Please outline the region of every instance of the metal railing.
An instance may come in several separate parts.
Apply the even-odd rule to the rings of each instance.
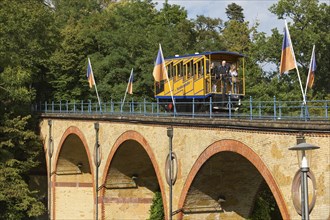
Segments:
[[[123,103],[121,101],[117,102],[113,101],[101,103],[101,109],[97,102],[85,101],[72,101],[46,102],[35,104],[32,109],[37,112],[46,113],[77,114],[92,114],[115,115],[137,115],[141,116],[188,117],[194,118],[199,117],[205,117],[212,118],[219,117],[231,119],[236,118],[252,120],[316,120],[329,121],[329,106],[330,100],[322,100],[308,101],[306,106],[300,101],[280,101],[275,98],[271,101],[254,101],[251,96],[249,100],[238,103],[237,101],[233,102],[230,99],[225,102],[213,102],[211,98],[208,102],[202,102],[194,99],[189,102],[176,102],[176,108],[169,112],[164,108],[172,103],[170,102],[162,102],[158,100],[155,102],[145,100],[137,102],[133,100]],[[215,109],[215,106],[223,106],[219,109]]]

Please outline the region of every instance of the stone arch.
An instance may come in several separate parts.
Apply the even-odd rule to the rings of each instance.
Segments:
[[[270,172],[267,167],[261,159],[254,151],[244,144],[238,141],[234,140],[221,140],[216,142],[215,142],[203,151],[194,164],[192,168],[189,173],[183,188],[181,192],[180,198],[178,204],[178,210],[182,209],[188,193],[188,191],[191,186],[194,179],[204,163],[214,155],[221,152],[231,152],[236,153],[242,156],[255,166],[255,167],[264,179],[268,185],[276,201],[280,211],[283,219],[291,219],[283,197],[281,192],[275,180]],[[183,219],[183,213],[181,212],[178,217],[178,219]]]
[[[94,173],[91,156],[88,145],[87,141],[82,131],[78,128],[74,126],[69,126],[63,134],[60,141],[58,145],[54,150],[56,150],[54,157],[54,165],[55,163],[54,169],[52,173],[52,198],[53,196],[52,203],[52,213],[53,219],[56,219],[56,196],[57,192],[56,187],[78,187],[83,188],[85,187],[92,188],[92,192],[91,192],[93,199],[90,199],[95,202],[95,192]],[[58,178],[57,177],[58,168],[61,151],[63,150],[63,147],[68,139],[72,137],[80,142],[80,148],[83,148],[86,154],[86,158],[88,162],[88,166],[85,166],[84,169],[89,171],[90,175],[91,183],[82,182],[78,182],[74,183],[69,181],[67,182],[63,182],[57,183]],[[94,205],[91,207],[87,207],[93,210],[91,215],[94,215]],[[90,216],[84,216],[88,219],[90,219]],[[85,217],[80,216],[80,219],[83,219]]]
[[[102,183],[105,183],[110,168],[111,162],[112,162],[115,155],[115,154],[123,143],[130,140],[136,141],[145,150],[149,158],[150,159],[155,172],[161,193],[162,196],[165,219],[168,219],[166,209],[167,211],[167,204],[166,200],[165,189],[161,176],[160,170],[155,156],[153,152],[151,147],[147,141],[141,134],[137,132],[132,130],[128,130],[119,136],[112,147],[110,152],[106,161],[105,167],[102,177],[103,175]],[[102,202],[102,219],[106,218],[105,217],[105,209],[104,202]],[[105,194],[105,189],[103,186],[101,193],[101,197],[103,198]]]

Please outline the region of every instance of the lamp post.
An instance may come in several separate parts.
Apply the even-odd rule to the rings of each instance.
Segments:
[[[309,220],[309,211],[308,190],[308,185],[307,174],[309,171],[309,167],[308,162],[305,151],[310,150],[318,149],[320,147],[306,143],[305,144],[305,140],[303,136],[299,136],[298,138],[297,136],[297,145],[289,148],[289,150],[294,150],[298,152],[301,152],[301,155],[297,154],[298,156],[298,161],[300,162],[301,188],[301,215],[303,220]]]
[[[94,123],[94,128],[96,133],[95,146],[95,153],[94,157],[95,169],[95,185],[96,190],[95,201],[96,201],[95,208],[95,219],[98,220],[98,193],[99,189],[98,182],[98,176],[99,168],[101,161],[100,155],[99,134],[99,123],[97,122]]]
[[[49,131],[48,148],[48,169],[49,167],[48,174],[48,219],[51,219],[51,200],[52,194],[51,196],[52,184],[52,179],[51,181],[52,174],[51,161],[53,153],[54,148],[53,145],[52,128],[52,124],[53,126],[52,120],[48,120]]]
[[[172,149],[173,131],[173,127],[168,127],[167,130],[167,135],[169,138],[169,159],[170,163],[169,168],[169,201],[169,220],[172,220],[172,187],[173,183],[172,178],[172,158]]]

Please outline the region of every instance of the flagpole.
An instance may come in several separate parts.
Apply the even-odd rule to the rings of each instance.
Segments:
[[[290,35],[287,24],[287,22],[285,19],[285,24],[286,30],[288,34],[288,36],[291,42],[291,46],[290,48],[293,55],[294,60],[295,64],[295,67],[297,71],[298,78],[300,85],[301,91],[303,98],[303,103],[305,106],[306,102],[306,101],[304,93],[302,84],[301,80],[300,75],[297,64],[294,51],[293,48],[293,47]]]
[[[308,84],[310,79],[310,74],[312,67],[312,62],[315,49],[315,45],[313,45],[312,53],[310,62],[308,74],[306,82],[305,91],[305,96],[306,98]]]
[[[101,114],[102,113],[102,109],[100,100],[97,88],[96,83],[94,76],[94,74],[92,68],[91,62],[89,57],[88,56],[88,61],[91,69],[93,80],[95,86],[96,94],[97,96],[100,109]]]
[[[163,67],[166,72],[166,76],[168,84],[170,91],[171,96],[174,109],[174,113],[176,113],[176,108],[174,99],[172,90],[169,80],[167,70],[165,64],[164,58],[161,47],[161,44],[159,44],[159,46],[161,50],[163,62],[161,63],[163,63]]]
[[[125,93],[123,101],[121,105],[121,111],[123,107],[123,106],[125,102],[126,97],[128,90],[129,85],[133,72],[133,68],[132,68],[129,79]]]

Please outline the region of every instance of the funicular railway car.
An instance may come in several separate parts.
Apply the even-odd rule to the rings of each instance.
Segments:
[[[177,111],[189,112],[192,108],[192,102],[196,107],[195,111],[202,111],[207,110],[212,102],[212,111],[227,111],[230,103],[232,110],[236,110],[240,107],[241,100],[245,95],[245,59],[244,55],[234,52],[220,51],[208,52],[191,54],[181,56],[177,55],[173,57],[165,58],[165,65],[168,73],[169,83],[165,80],[159,82],[155,82],[155,96],[167,111],[173,111],[170,87],[174,98]],[[225,74],[220,74],[219,69],[223,62],[226,61],[225,66],[229,69],[235,66],[237,70],[237,76],[231,76],[229,71]]]

